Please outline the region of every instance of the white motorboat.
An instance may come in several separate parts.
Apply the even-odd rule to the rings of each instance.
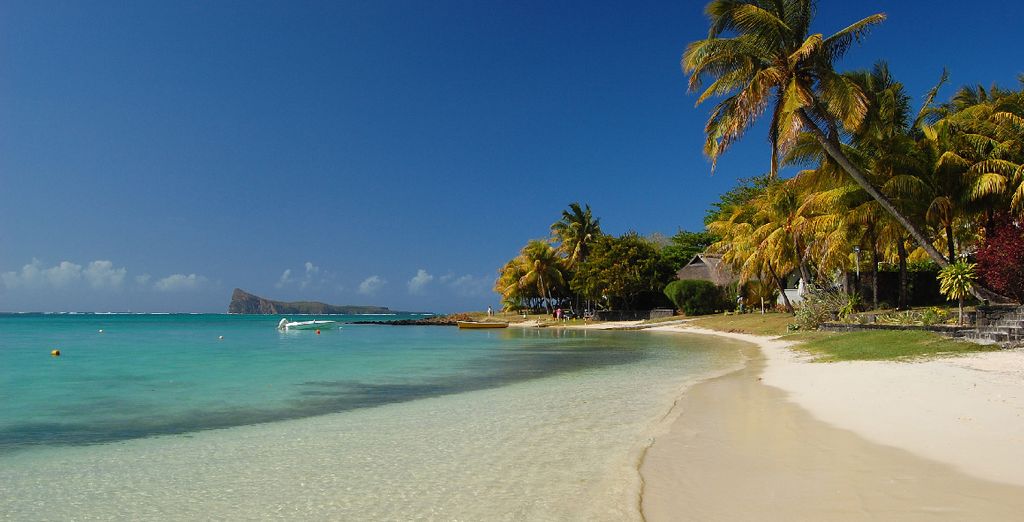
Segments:
[[[300,321],[295,322],[290,321],[286,318],[282,318],[278,325],[278,329],[283,331],[296,330],[326,330],[338,328],[338,323],[336,321],[322,320]]]

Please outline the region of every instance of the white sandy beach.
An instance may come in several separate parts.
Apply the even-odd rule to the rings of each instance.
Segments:
[[[677,408],[677,417],[668,432],[652,445],[640,470],[645,481],[644,512],[649,520],[695,519],[714,520],[754,516],[761,519],[953,519],[1015,520],[1024,509],[1024,384],[1024,351],[1008,351],[916,362],[868,362],[812,363],[785,342],[765,337],[669,325],[655,330],[701,333],[749,341],[760,348],[744,371],[703,383],[688,391]]]

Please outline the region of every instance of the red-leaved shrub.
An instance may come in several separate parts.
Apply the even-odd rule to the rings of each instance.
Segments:
[[[1024,302],[1024,230],[1019,222],[1005,221],[995,227],[991,234],[988,234],[976,254],[978,274],[982,283],[987,287],[1001,294],[1013,298],[1019,302]]]

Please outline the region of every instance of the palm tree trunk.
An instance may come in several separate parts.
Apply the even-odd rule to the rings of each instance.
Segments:
[[[946,236],[949,255],[948,259],[950,264],[956,263],[955,248],[952,226],[952,222],[946,224],[945,229]]]
[[[804,126],[809,129],[829,156],[864,190],[901,224],[914,239],[940,267],[946,267],[948,263],[942,254],[937,251],[920,229],[906,218],[885,195],[880,192],[867,180],[866,175],[845,156],[838,144],[829,139],[807,114],[804,110],[798,110],[799,115]]]
[[[878,266],[878,250],[873,237],[872,240],[872,288],[873,308],[877,310],[879,305],[878,296],[878,279],[879,275]]]
[[[897,250],[899,261],[899,276],[898,309],[908,309],[907,296],[907,251],[905,246],[905,242],[903,238],[899,238],[897,242]]]
[[[805,258],[802,254],[803,249],[795,237],[794,238],[793,243],[801,276],[804,280],[805,284],[810,284],[811,282],[810,272],[806,262]]]
[[[539,281],[541,293],[541,299],[545,301],[545,307],[549,315],[552,311],[548,290],[544,282],[543,274],[538,274]]]
[[[785,291],[785,287],[781,280],[772,267],[770,263],[768,265],[769,272],[772,277],[776,283],[780,291],[781,295],[783,299],[784,305],[788,313],[796,313]]]
[[[797,111],[802,123],[815,137],[829,156],[864,190],[888,212],[905,229],[936,264],[943,268],[950,264],[945,258],[928,240],[921,230],[904,216],[887,197],[876,189],[867,179],[864,173],[847,158],[837,143],[832,141],[814,122],[803,109]],[[1007,303],[1013,301],[977,284],[973,284],[970,292],[980,300]]]

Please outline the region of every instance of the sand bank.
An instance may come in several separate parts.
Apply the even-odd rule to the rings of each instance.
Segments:
[[[669,326],[661,329],[715,334],[755,342],[762,351],[750,350],[751,361],[745,369],[695,386],[678,402],[677,415],[668,432],[658,437],[640,466],[645,485],[641,507],[648,520],[740,520],[744,519],[835,520],[875,518],[889,520],[1018,520],[1024,508],[1024,471],[1022,399],[1024,353],[1003,352],[917,363],[851,363],[811,364],[781,342],[762,337]]]

